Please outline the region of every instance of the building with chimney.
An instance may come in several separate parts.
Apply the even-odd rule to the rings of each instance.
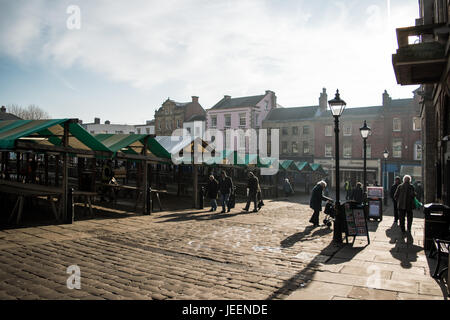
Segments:
[[[140,125],[134,125],[136,134],[150,134],[154,135],[155,133],[155,120],[148,120],[147,119],[146,124]]]
[[[134,134],[135,132],[135,125],[119,124],[113,124],[107,119],[104,123],[100,123],[100,118],[94,118],[94,123],[80,123],[86,130],[92,134]]]
[[[421,179],[421,162],[422,150],[418,98],[416,90],[412,99],[392,99],[386,91],[382,94],[382,104],[377,106],[346,108],[340,119],[340,156],[341,186],[347,179],[354,184],[359,181],[363,181],[363,141],[359,129],[365,121],[372,131],[367,140],[367,184],[391,185],[395,175],[411,174],[416,180]],[[300,107],[275,109],[270,112],[263,123],[263,129],[280,129],[280,157],[286,159],[319,163],[328,171],[331,184],[335,185],[334,177],[335,147],[334,119],[328,107],[328,98],[325,87],[319,97],[318,105]],[[386,148],[389,152],[389,157],[385,163],[383,153]]]
[[[227,94],[211,108],[207,110],[206,123],[206,128],[219,130],[224,132],[224,139],[226,129],[241,129],[243,133],[240,136],[241,141],[239,143],[242,149],[248,151],[248,141],[244,136],[248,129],[258,129],[262,127],[262,123],[269,112],[277,108],[277,97],[273,91],[267,90],[265,94],[259,95],[233,98]],[[229,149],[236,150],[237,141],[233,142],[234,146],[231,146],[232,141],[225,139],[224,149]]]
[[[155,132],[157,136],[168,136],[172,135],[173,131],[177,129],[183,129],[184,123],[192,121],[197,116],[201,116],[205,117],[206,112],[200,104],[198,96],[192,96],[192,101],[183,103],[174,101],[169,98],[164,102],[160,108],[155,111]]]
[[[7,112],[7,108],[4,106],[3,105],[0,109],[0,121],[5,120],[20,120],[22,119],[12,114]]]

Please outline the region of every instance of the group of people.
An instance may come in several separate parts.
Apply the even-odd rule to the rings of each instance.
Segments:
[[[416,207],[416,197],[419,196],[411,182],[411,176],[405,175],[402,182],[400,177],[396,177],[395,181],[390,190],[390,195],[394,204],[394,224],[399,225],[402,232],[411,232],[411,230],[413,219],[413,211]],[[326,181],[319,181],[313,189],[310,200],[310,208],[313,209],[313,214],[309,221],[311,223],[315,226],[319,226],[319,215],[322,210],[322,201],[333,201],[332,199],[324,195],[324,191],[327,186]],[[347,193],[347,200],[353,200],[359,203],[364,203],[364,192],[362,188],[362,184],[358,182],[353,190]],[[346,191],[350,190],[349,184],[345,184]],[[405,219],[406,221],[406,229],[405,226]]]
[[[218,207],[217,200],[220,193],[220,203],[222,207],[221,213],[230,212],[235,205],[235,196],[232,178],[227,175],[226,171],[222,171],[219,179],[217,181],[213,174],[209,176],[209,181],[207,189],[207,196],[211,201],[211,207],[210,212],[216,211]],[[253,202],[254,206],[253,212],[258,212],[264,204],[262,199],[261,190],[258,178],[250,171],[248,174],[247,193],[247,204],[242,210],[249,211],[251,202]]]

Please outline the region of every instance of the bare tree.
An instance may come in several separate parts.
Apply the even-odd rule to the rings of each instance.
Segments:
[[[32,120],[49,119],[50,115],[45,111],[38,106],[33,104],[29,105],[28,108],[23,108],[23,107],[16,104],[12,104],[7,106],[7,109],[9,113],[13,114],[22,119],[27,120]]]

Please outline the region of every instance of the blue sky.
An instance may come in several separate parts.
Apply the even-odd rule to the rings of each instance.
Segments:
[[[90,123],[96,117],[116,123],[138,124],[154,118],[154,112],[168,97],[181,102],[190,101],[192,95],[200,96],[200,102],[205,109],[210,108],[225,95],[238,96],[263,94],[268,89],[276,92],[280,105],[291,107],[316,104],[323,87],[327,88],[330,100],[337,87],[349,107],[379,105],[385,88],[395,98],[412,97],[411,92],[418,86],[401,86],[396,84],[391,58],[396,48],[395,28],[413,25],[418,15],[418,0],[347,0],[343,1],[259,0],[134,0],[127,1],[85,0],[56,1],[42,0],[0,0],[0,104],[38,105],[49,113],[53,118],[74,117]],[[71,29],[66,25],[75,17],[68,7],[74,5],[80,9],[79,29]]]

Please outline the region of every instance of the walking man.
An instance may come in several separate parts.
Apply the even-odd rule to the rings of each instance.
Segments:
[[[250,210],[249,209],[251,201],[252,202],[254,203],[254,208],[253,212],[257,212],[258,211],[257,206],[257,198],[258,190],[260,190],[258,178],[252,173],[254,172],[249,172],[248,175],[249,179],[248,180],[248,187],[247,185],[248,191],[248,197],[246,205],[244,209],[246,211]]]
[[[405,230],[405,215],[407,218],[407,230],[410,234],[413,218],[413,210],[415,206],[414,201],[416,194],[414,188],[410,182],[412,178],[408,175],[403,176],[403,183],[398,186],[396,191],[394,197],[397,201],[399,213],[400,225],[401,230],[404,234]]]
[[[228,208],[228,213],[231,210],[229,202],[229,198],[233,188],[232,178],[228,177],[225,171],[222,171],[221,175],[221,179],[219,181],[219,190],[221,194],[222,213],[226,213],[226,208]]]
[[[211,207],[210,212],[218,210],[217,209],[217,201],[216,201],[218,194],[219,188],[219,184],[217,180],[215,179],[214,175],[210,175],[209,178],[208,189],[207,194],[210,199],[211,203]]]
[[[311,223],[316,227],[319,226],[319,215],[321,210],[322,212],[322,201],[332,201],[332,199],[327,197],[323,195],[323,191],[326,187],[327,186],[326,182],[322,180],[318,182],[314,188],[313,188],[310,200],[310,208],[314,210],[314,212],[312,216],[309,221]]]
[[[394,224],[398,224],[399,217],[398,210],[397,201],[394,197],[396,191],[399,185],[401,180],[399,176],[398,175],[395,179],[394,183],[391,187],[390,191],[390,195],[392,199],[394,208]]]
[[[345,181],[346,198],[346,200],[350,200],[351,195],[352,191],[352,188],[350,183],[347,179],[347,181]]]
[[[362,203],[364,199],[364,195],[362,187],[362,183],[357,181],[356,186],[352,193],[352,200],[353,200],[361,204]]]

